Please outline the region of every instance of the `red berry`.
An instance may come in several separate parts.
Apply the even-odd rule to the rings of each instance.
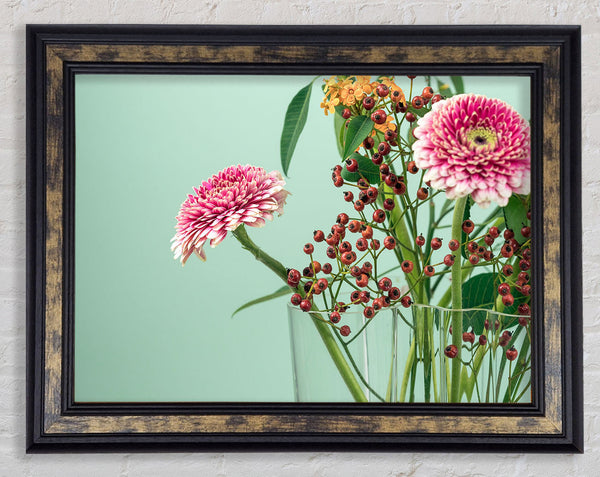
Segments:
[[[322,242],[324,239],[325,238],[324,233],[322,230],[317,230],[313,232],[313,240],[316,242]]]
[[[345,119],[349,119],[351,116],[352,115],[350,109],[346,108],[345,108],[342,113],[342,117]]]
[[[333,246],[338,244],[340,240],[340,236],[338,233],[334,233],[328,235],[325,240],[328,245]]]
[[[489,234],[487,234],[484,238],[486,245],[491,246],[494,242],[494,238]]]
[[[518,355],[518,352],[514,346],[511,347],[511,348],[506,351],[506,356],[509,361],[512,361],[516,359]]]
[[[389,93],[389,87],[384,84],[379,84],[376,89],[376,92],[378,96],[383,97],[387,96]]]
[[[414,267],[413,262],[409,260],[404,260],[401,264],[401,266],[402,270],[406,273],[411,273]]]
[[[479,247],[479,245],[475,242],[472,241],[467,244],[467,249],[470,253],[474,253],[478,251]]]
[[[359,277],[363,272],[361,268],[361,267],[354,265],[356,266],[351,267],[350,272],[353,277]]]
[[[392,281],[387,277],[383,277],[385,278],[381,278],[378,282],[378,288],[383,291],[385,292],[389,291],[392,287]]]
[[[514,232],[510,229],[506,229],[503,234],[505,240],[509,240],[513,238],[514,238]]]
[[[395,112],[398,113],[406,113],[408,109],[408,105],[400,101],[400,99],[399,98],[395,108]]]
[[[433,276],[435,273],[435,269],[433,266],[429,265],[428,265],[424,267],[424,274],[429,277]]]
[[[361,177],[357,182],[357,184],[360,189],[364,189],[368,188],[370,184],[369,183],[365,178]]]
[[[436,103],[443,99],[441,95],[439,94],[435,94],[431,99],[432,104]]]
[[[455,251],[459,249],[460,245],[460,244],[457,239],[452,239],[448,242],[448,246],[451,251]]]
[[[513,267],[509,264],[507,264],[503,266],[502,271],[505,276],[511,276],[513,273]]]
[[[421,235],[420,235],[416,237],[415,242],[417,246],[422,247],[425,243],[425,238]]]
[[[322,265],[322,269],[323,273],[328,274],[330,274],[332,271],[332,266],[331,264],[327,262]]]
[[[434,93],[433,89],[429,86],[426,86],[423,90],[421,96],[425,99],[427,100],[432,98],[434,94]]]
[[[379,311],[380,310],[385,306],[383,297],[380,297],[373,300],[372,306],[375,311]]]
[[[301,275],[299,271],[295,269],[291,269],[288,273],[288,284],[295,287],[299,282],[301,277]]]
[[[505,306],[509,306],[513,305],[514,301],[514,298],[512,294],[507,294],[502,297],[502,301]]]
[[[484,335],[480,335],[479,338],[479,342],[480,346],[485,346],[487,343],[487,337]]]
[[[373,239],[370,244],[371,248],[374,250],[378,250],[380,247],[380,241],[377,239]]]
[[[406,165],[407,171],[412,174],[416,174],[419,170],[419,169],[416,165],[415,161],[409,161]]]
[[[469,256],[469,261],[472,265],[476,265],[479,261],[479,256],[475,254],[473,254]]]
[[[412,80],[416,78],[416,75],[407,75],[408,78]]]
[[[514,253],[513,249],[510,244],[504,244],[501,249],[501,255],[506,258],[511,258]]]
[[[373,236],[373,230],[371,226],[364,226],[361,231],[362,236],[366,239],[371,239]]]
[[[361,223],[360,222],[356,220],[353,220],[349,222],[348,226],[348,230],[353,233],[355,233],[359,231],[361,227]]]
[[[524,303],[523,303],[518,306],[518,313],[521,315],[529,316],[530,314],[530,308],[528,304]]]
[[[394,209],[395,205],[394,199],[388,198],[384,200],[383,205],[384,209],[389,211]]]
[[[354,196],[352,192],[350,191],[345,191],[344,194],[344,200],[347,202],[352,202],[354,198]]]
[[[362,267],[363,273],[369,274],[371,273],[373,269],[373,264],[372,266],[371,262],[365,261],[367,262],[364,262]]]
[[[531,292],[531,286],[527,284],[521,287],[521,293],[526,296],[529,296]]]
[[[382,156],[386,156],[390,152],[391,148],[390,144],[387,142],[381,142],[378,147],[378,151]]]
[[[449,254],[445,256],[443,261],[445,265],[449,267],[453,265],[455,261],[455,259],[454,255],[450,254]]]
[[[503,296],[508,295],[510,292],[510,285],[507,283],[501,283],[498,287],[498,293]]]
[[[312,305],[310,301],[311,300],[305,299],[303,300],[302,300],[300,304],[300,309],[301,307],[302,311],[307,312],[311,309]]]
[[[368,284],[369,277],[365,274],[361,274],[356,280],[356,285],[359,287],[366,287]]]
[[[318,274],[321,270],[321,264],[317,261],[313,261],[311,265],[312,268],[315,274]]]
[[[474,223],[470,220],[468,219],[464,221],[462,225],[462,229],[466,234],[470,234],[474,229]]]
[[[414,96],[411,102],[412,106],[416,109],[421,109],[424,105],[424,101],[422,97],[420,96]]]
[[[529,238],[531,234],[531,228],[528,226],[524,226],[521,230],[521,235],[526,238]]]
[[[431,241],[431,247],[433,250],[437,250],[441,248],[442,244],[442,239],[437,237],[434,237]]]
[[[462,338],[464,342],[468,342],[473,344],[475,339],[475,336],[473,332],[463,332],[462,337]]]
[[[397,132],[391,129],[387,129],[384,135],[385,140],[388,141],[394,141],[397,137]]]
[[[389,250],[391,250],[395,248],[396,244],[396,240],[391,236],[386,236],[383,242],[384,247]]]
[[[350,172],[356,172],[358,169],[358,162],[357,160],[353,158],[350,158],[345,161],[346,165],[346,169]]]
[[[344,225],[348,224],[349,220],[349,216],[345,213],[339,213],[336,219],[336,223],[343,225]]]
[[[334,246],[330,246],[326,249],[326,253],[327,257],[332,259],[336,258],[337,252],[336,254],[336,250]]]
[[[384,176],[388,175],[390,171],[389,166],[388,164],[383,164],[379,166],[379,171],[382,176]]]
[[[402,94],[401,92],[397,90],[393,90],[391,94],[391,98],[392,102],[397,103],[401,100],[403,95]]]
[[[301,303],[302,299],[301,295],[298,293],[294,293],[291,297],[291,299],[290,300],[293,305],[297,306]]]
[[[445,348],[444,353],[448,358],[455,358],[458,354],[458,350],[456,346],[452,344]]]
[[[379,109],[372,113],[371,117],[372,121],[376,123],[377,124],[383,124],[385,123],[387,119],[387,115],[385,111],[381,109]]]
[[[354,204],[354,209],[357,211],[362,211],[364,208],[364,202],[360,200],[356,200]]]
[[[401,293],[399,288],[397,287],[392,287],[388,293],[388,297],[392,300],[396,300],[399,298],[400,298]]]
[[[371,159],[372,161],[375,165],[379,165],[382,164],[384,156],[378,152],[376,153],[374,153]]]
[[[531,265],[529,261],[524,259],[521,259],[519,262],[519,268],[524,271],[529,270],[529,269]]]
[[[415,122],[417,119],[417,117],[411,112],[407,112],[405,117],[408,122]]]
[[[335,311],[330,314],[329,318],[332,323],[337,323],[341,320],[341,316],[339,312]]]
[[[340,334],[345,337],[349,335],[350,335],[351,331],[349,326],[347,325],[345,325],[340,328]]]
[[[363,315],[367,318],[372,318],[375,314],[375,309],[371,306],[367,306],[369,307],[365,307],[363,311]]]
[[[384,180],[385,184],[391,187],[392,187],[396,184],[397,180],[397,176],[395,174],[391,173],[387,175],[386,176]]]
[[[499,231],[498,227],[494,226],[493,226],[489,229],[488,233],[491,237],[495,239],[496,238],[499,236]]]
[[[399,181],[393,186],[393,190],[394,194],[399,195],[403,195],[406,191],[406,186],[404,182]]]
[[[363,146],[366,150],[369,150],[374,147],[374,141],[373,137],[368,137],[364,139],[362,144]]]
[[[344,184],[344,180],[340,175],[336,175],[333,179],[334,186],[340,188],[338,187],[342,187]]]
[[[366,251],[368,247],[368,242],[365,238],[361,237],[356,242],[356,248],[360,251]]]
[[[403,307],[408,308],[412,303],[410,296],[406,295],[405,295],[400,300]]]
[[[416,194],[418,199],[420,200],[424,200],[427,199],[429,192],[427,188],[423,187],[422,187],[418,189]]]
[[[378,209],[374,211],[373,216],[373,221],[377,223],[381,223],[385,221],[386,217],[384,210],[380,209]]]
[[[375,106],[375,102],[374,98],[370,96],[365,96],[367,97],[363,98],[362,103],[363,107],[367,110],[371,110]]]
[[[368,303],[370,300],[370,292],[368,291],[360,291],[359,293],[359,297],[360,301],[364,303]]]

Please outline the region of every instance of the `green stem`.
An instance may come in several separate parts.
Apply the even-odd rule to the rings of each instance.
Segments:
[[[328,352],[345,383],[356,402],[367,402],[367,399],[360,385],[337,344],[328,324],[321,320],[313,317],[312,320]],[[287,270],[285,266],[262,250],[252,241],[248,235],[244,225],[242,225],[233,231],[233,234],[240,243],[242,247],[252,253],[256,259],[262,263],[270,269],[287,284]]]
[[[452,366],[451,402],[459,402],[460,396],[461,361],[462,335],[462,266],[460,255],[452,266],[452,282],[451,286],[452,294],[452,329],[453,327],[452,342],[459,351],[459,355],[453,359]],[[465,208],[469,196],[456,199],[453,217],[452,226],[452,238],[460,241]]]

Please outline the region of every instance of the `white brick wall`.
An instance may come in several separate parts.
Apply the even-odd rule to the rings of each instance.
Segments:
[[[167,0],[157,1],[123,0],[0,0],[0,476],[121,477],[150,476],[403,476],[415,475],[482,476],[518,475],[541,476],[597,476],[600,463],[600,310],[600,251],[596,247],[600,226],[600,95],[596,86],[600,72],[600,2],[596,0],[527,0],[432,1],[416,0],[290,0]],[[583,24],[583,191],[584,247],[585,417],[585,455],[532,455],[347,453],[167,454],[63,455],[24,455],[25,349],[25,123],[25,23],[165,23],[346,24],[513,24],[518,23]]]

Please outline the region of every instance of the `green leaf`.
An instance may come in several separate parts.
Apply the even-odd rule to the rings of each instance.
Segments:
[[[506,227],[508,229],[512,229],[515,235],[515,239],[520,243],[524,243],[527,239],[522,236],[521,229],[524,225],[530,223],[527,218],[528,202],[528,196],[520,196],[514,193],[510,198],[508,204],[503,209]]]
[[[361,115],[353,118],[350,122],[347,131],[342,160],[348,158],[362,143],[365,138],[370,134],[373,129],[374,122],[367,116]]]
[[[357,160],[358,164],[358,172],[349,172],[344,166],[341,173],[342,178],[346,181],[352,182],[356,182],[361,178],[361,174],[368,180],[370,184],[378,184],[380,181],[379,167],[373,163],[371,159],[358,153],[352,153],[349,158],[353,158]]]
[[[339,154],[342,159],[344,159],[344,144],[346,132],[346,126],[345,128],[346,120],[341,115],[336,112],[334,116],[334,128],[336,136],[336,142]]]
[[[460,76],[451,76],[450,79],[454,88],[455,95],[456,94],[462,94],[465,92],[463,78]]]
[[[472,277],[463,284],[462,289],[462,304],[463,308],[482,308],[482,310],[464,312],[463,319],[463,331],[468,331],[469,327],[472,327],[474,332],[479,335],[483,332],[485,319],[489,317],[486,311],[492,309],[494,305],[494,286],[495,274],[491,273],[484,273]]]
[[[248,302],[241,306],[232,314],[232,318],[239,312],[254,305],[287,295],[290,293],[290,289],[288,286],[284,286],[276,291],[268,295],[261,297],[255,299]]]
[[[289,105],[286,114],[280,144],[280,151],[282,170],[287,177],[291,160],[300,135],[306,123],[308,113],[311,90],[314,80],[296,94]]]
[[[460,243],[465,245],[461,247],[461,253],[463,257],[468,260],[469,255],[467,248],[467,235],[463,230],[461,233]],[[472,200],[470,196],[465,205],[465,209],[463,217],[463,221],[470,219],[470,212],[472,204]]]
[[[411,112],[416,116],[418,117],[422,117],[430,111],[430,109],[423,107],[419,109],[414,108],[413,106],[409,106],[408,109]]]

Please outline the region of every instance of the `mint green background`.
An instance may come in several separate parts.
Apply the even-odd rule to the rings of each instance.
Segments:
[[[244,76],[80,75],[76,77],[75,400],[84,401],[293,401],[293,392],[285,297],[241,312],[232,319],[231,314],[245,302],[276,290],[282,285],[272,273],[257,262],[230,236],[216,248],[206,247],[207,262],[191,257],[185,267],[173,259],[170,244],[179,207],[192,188],[223,168],[235,164],[253,164],[269,170],[279,169],[279,137],[287,105],[296,92],[310,81],[310,77]],[[311,238],[313,229],[328,230],[339,212],[351,210],[330,180],[332,166],[339,161],[331,117],[325,117],[319,106],[322,92],[314,86],[307,126],[298,144],[286,188],[291,192],[284,214],[261,229],[248,228],[251,238],[288,267],[302,268],[308,264],[301,246]],[[529,78],[464,78],[467,91],[504,99],[529,119]]]

